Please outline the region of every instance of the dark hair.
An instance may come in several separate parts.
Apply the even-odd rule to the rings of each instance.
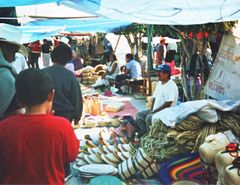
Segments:
[[[117,58],[115,54],[113,53],[109,56],[112,56],[114,61],[117,61]]]
[[[54,88],[53,80],[52,80],[51,76],[44,71],[43,71],[39,69],[32,68],[23,71],[17,76],[15,84],[16,88],[16,96],[19,102],[24,105],[28,106],[32,106],[39,105],[43,103],[47,100],[49,94]]]
[[[72,51],[70,47],[65,44],[60,44],[59,46],[55,47],[51,53],[51,60],[55,63],[61,64],[62,65],[66,65],[66,63],[72,59]]]
[[[167,72],[169,80],[170,78],[171,80],[171,72]]]
[[[128,60],[133,60],[133,55],[129,53],[127,55],[126,53],[126,58],[130,59]]]

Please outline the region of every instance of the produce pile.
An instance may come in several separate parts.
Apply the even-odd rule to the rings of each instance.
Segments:
[[[151,156],[155,158],[161,162],[163,162],[171,158],[183,153],[192,152],[198,151],[200,145],[204,142],[205,138],[209,135],[214,134],[228,130],[232,130],[235,135],[239,137],[240,135],[240,114],[233,112],[221,112],[221,114],[218,123],[209,123],[200,119],[197,115],[191,115],[183,121],[179,123],[173,128],[167,127],[161,122],[151,126],[149,132],[142,138],[141,143],[142,148]]]

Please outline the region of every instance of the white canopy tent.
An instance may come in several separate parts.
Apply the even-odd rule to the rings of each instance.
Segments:
[[[79,11],[87,12],[99,16],[117,20],[122,20],[130,22],[149,24],[158,24],[179,25],[200,24],[212,22],[231,21],[240,19],[240,4],[239,0],[203,0],[199,1],[189,0],[143,0],[114,0],[116,1],[108,0],[37,0],[10,0],[8,1],[0,1],[0,7],[7,7],[31,5],[46,3],[55,3],[59,5],[64,5],[75,9]]]

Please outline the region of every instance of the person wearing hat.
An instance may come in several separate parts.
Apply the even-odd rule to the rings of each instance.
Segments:
[[[163,37],[160,39],[160,43],[156,48],[157,57],[156,55],[157,61],[157,63],[158,65],[166,63],[165,62],[167,51],[167,49],[165,43],[166,43],[166,39]]]
[[[135,123],[135,127],[139,130],[139,134],[142,135],[148,132],[151,124],[152,119],[152,115],[163,110],[163,109],[174,106],[177,104],[178,98],[178,88],[174,81],[171,78],[171,70],[170,66],[166,64],[161,64],[163,65],[160,65],[156,68],[155,69],[158,73],[159,80],[156,86],[156,89],[153,95],[153,101],[151,110],[145,110],[137,113]]]
[[[19,30],[14,26],[4,24],[0,24],[0,120],[3,119],[10,114],[11,114],[17,111],[19,107],[15,98],[15,78],[17,74],[16,71],[11,63],[15,60],[15,55],[17,52],[21,53],[27,57],[28,53],[25,47],[17,42],[16,43],[16,39],[18,41]]]

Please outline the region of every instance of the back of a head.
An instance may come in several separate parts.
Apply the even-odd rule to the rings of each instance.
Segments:
[[[62,44],[60,45],[56,47],[55,47],[51,53],[51,61],[52,59],[53,63],[56,63],[62,65],[66,65],[68,61],[70,61],[72,58],[72,51],[70,47],[65,44]]]
[[[133,60],[133,55],[129,53],[127,55],[126,53],[126,58],[130,60],[129,61]]]
[[[23,71],[17,76],[15,85],[16,87],[16,95],[18,100],[22,105],[27,106],[34,106],[39,105],[45,102],[47,99],[50,93],[54,88],[53,80],[52,80],[51,76],[44,71],[43,71],[39,69],[32,68]]]

